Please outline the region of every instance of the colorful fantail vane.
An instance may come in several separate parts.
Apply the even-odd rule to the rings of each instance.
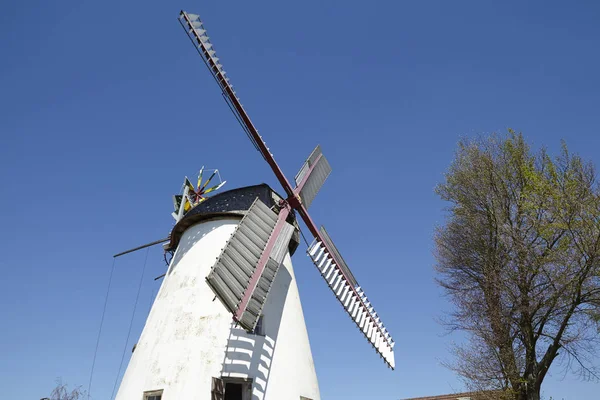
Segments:
[[[185,214],[193,208],[207,199],[206,195],[219,189],[226,183],[226,181],[222,181],[218,169],[212,170],[212,173],[208,179],[204,182],[202,181],[203,177],[204,167],[202,167],[199,172],[196,188],[194,186],[186,176],[182,189],[182,194],[173,196],[174,212],[171,214],[177,223]],[[209,188],[208,185],[215,176],[218,176],[220,183]]]

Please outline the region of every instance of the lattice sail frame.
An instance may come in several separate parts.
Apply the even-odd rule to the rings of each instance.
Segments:
[[[288,250],[288,246],[295,228],[270,209],[261,201],[257,198],[239,224],[216,261],[206,279],[207,282],[217,296],[244,329],[251,331],[255,329],[273,282],[285,255]]]
[[[320,227],[326,239],[323,243],[315,238],[308,249],[307,253],[336,297],[367,339],[384,360],[391,368],[395,368],[395,363],[393,349],[394,343],[379,317],[370,303],[343,259],[327,234],[324,227]]]
[[[311,154],[296,177],[296,188],[292,187],[283,173],[263,139],[254,125],[229,81],[199,16],[181,11],[179,21],[221,89],[227,103],[253,144],[270,166],[288,196],[279,214],[279,219],[296,210],[315,239],[307,252],[340,302],[388,366],[394,369],[394,341],[369,302],[350,270],[324,229],[319,230],[308,214],[308,208],[331,171],[329,164],[322,154],[319,145]],[[244,309],[244,302],[248,302],[248,289],[233,318],[240,321],[240,310]],[[253,279],[257,280],[261,275],[255,271]]]
[[[332,170],[326,158],[322,153],[320,145],[318,145],[313,151],[303,165],[295,177],[296,189],[300,188],[299,194],[303,204],[308,208],[314,199]]]

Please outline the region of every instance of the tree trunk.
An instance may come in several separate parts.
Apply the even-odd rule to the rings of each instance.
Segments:
[[[527,400],[540,400],[540,391],[539,389],[535,390],[535,389],[533,390],[528,392],[527,395]]]
[[[515,400],[539,400],[541,399],[540,394],[540,387],[536,387],[536,385],[531,383],[530,383],[526,385],[523,385],[522,389],[518,392]]]

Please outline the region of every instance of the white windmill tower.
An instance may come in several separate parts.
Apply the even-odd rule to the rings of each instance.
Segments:
[[[174,216],[177,221],[164,248],[174,254],[118,391],[117,400],[142,399],[256,400],[320,399],[319,390],[298,290],[290,257],[299,244],[296,214],[300,215],[314,239],[307,252],[323,278],[356,325],[388,366],[394,368],[393,340],[323,227],[317,228],[307,210],[331,170],[318,145],[295,177],[295,187],[291,186],[248,116],[228,80],[198,15],[181,12],[178,19],[220,87],[226,100],[251,141],[273,170],[285,193],[283,198],[265,184],[226,191],[206,199],[199,179],[198,190],[186,179],[183,194],[177,198]]]

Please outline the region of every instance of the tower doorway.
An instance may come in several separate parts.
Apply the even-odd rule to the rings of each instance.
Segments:
[[[225,391],[224,400],[244,400],[243,395],[243,388],[242,384],[230,382],[225,384]]]
[[[213,378],[212,400],[252,400],[252,379],[238,378]]]

